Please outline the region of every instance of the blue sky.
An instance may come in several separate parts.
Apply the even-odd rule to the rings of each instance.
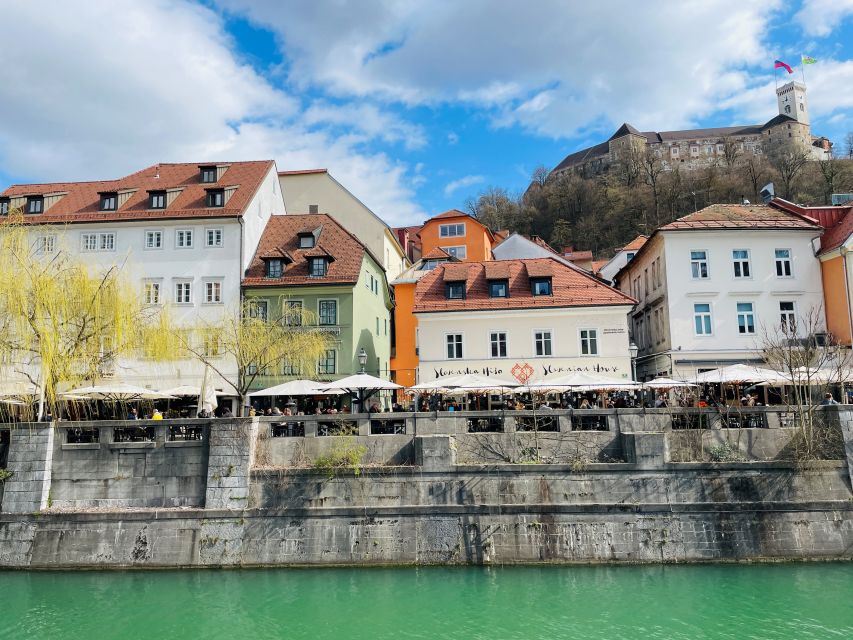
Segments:
[[[0,79],[5,89],[0,105],[0,183],[114,178],[155,162],[275,158],[280,169],[326,168],[391,224],[415,223],[451,207],[464,208],[465,201],[490,185],[521,192],[536,165],[554,166],[570,151],[606,139],[624,120],[645,131],[764,122],[776,114],[772,61],[778,57],[798,68],[801,52],[820,60],[806,71],[813,133],[829,136],[841,149],[846,132],[853,130],[853,0],[806,0],[797,3],[708,0],[644,3],[603,0],[585,5],[557,0],[432,2],[227,0],[84,1],[58,4],[49,23],[36,3],[14,0],[0,5],[0,23],[17,25],[6,33],[0,57]]]

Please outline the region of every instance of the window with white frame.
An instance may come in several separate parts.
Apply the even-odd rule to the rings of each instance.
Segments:
[[[98,237],[96,233],[82,233],[81,236],[81,250],[85,252],[90,252],[97,251],[98,243]]]
[[[265,322],[268,318],[268,300],[253,300],[255,299],[249,301],[248,306],[248,314],[250,318],[256,318]]]
[[[775,249],[775,262],[776,276],[782,278],[792,277],[792,272],[791,251],[788,249]]]
[[[192,282],[187,280],[180,280],[175,282],[175,304],[192,304]]]
[[[98,239],[98,251],[111,251],[115,250],[115,233],[110,232],[108,233],[100,233]]]
[[[222,301],[222,282],[218,280],[205,281],[205,304],[220,304]]]
[[[302,326],[303,310],[303,300],[285,300],[283,306],[284,320],[286,325],[293,326]]]
[[[738,332],[743,335],[750,335],[755,334],[755,327],[754,304],[750,302],[737,302],[737,310]]]
[[[693,307],[694,313],[694,329],[695,335],[699,336],[712,335],[712,331],[713,327],[712,322],[711,307],[710,303],[694,303]]]
[[[690,254],[691,262],[691,275],[693,279],[705,279],[709,278],[709,273],[707,251],[703,250],[691,250]]]
[[[462,334],[447,334],[446,339],[446,343],[447,359],[463,359],[463,338]]]
[[[539,330],[534,332],[534,343],[536,356],[552,356],[552,331]]]
[[[734,274],[734,278],[751,278],[751,268],[749,251],[744,249],[732,250],[732,255]]]
[[[580,329],[580,339],[581,355],[598,355],[598,350],[597,329]]]
[[[152,250],[162,248],[163,233],[162,230],[147,230],[145,233],[145,249]]]
[[[465,223],[455,223],[453,224],[444,224],[440,225],[439,230],[440,237],[458,237],[465,236]]]
[[[490,332],[490,352],[492,358],[503,358],[507,357],[507,332]]]
[[[193,229],[178,229],[176,232],[176,248],[182,249],[185,248],[192,248],[193,244]]]
[[[146,280],[143,284],[143,303],[147,305],[157,305],[161,304],[161,282],[156,280]]]
[[[337,324],[337,300],[320,300],[318,304],[318,308],[319,324],[323,326],[333,326]]]
[[[54,253],[56,250],[56,235],[42,235],[37,238],[36,247],[38,252],[44,254]]]
[[[206,247],[211,248],[218,248],[223,246],[223,228],[209,228],[205,230],[206,234]]]
[[[441,249],[445,251],[449,255],[460,260],[464,260],[467,256],[467,247],[464,245],[460,245],[458,246],[449,246],[441,247]]]
[[[796,316],[795,303],[792,301],[779,301],[780,325],[783,333],[790,334],[796,334]]]
[[[212,330],[203,331],[202,338],[202,345],[203,355],[207,357],[214,357],[222,355],[224,352],[221,335],[217,332]]]
[[[320,358],[318,364],[318,375],[332,375],[336,373],[336,352],[334,349],[326,350]]]

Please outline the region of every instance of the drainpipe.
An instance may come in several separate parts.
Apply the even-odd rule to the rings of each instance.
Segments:
[[[850,333],[851,343],[851,347],[853,347],[853,310],[851,310],[851,305],[849,284],[848,265],[847,258],[849,251],[846,247],[842,246],[840,250],[844,274],[845,290],[846,308],[848,316],[848,326]]]

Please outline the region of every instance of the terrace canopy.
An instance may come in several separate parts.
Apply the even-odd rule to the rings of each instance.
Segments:
[[[580,371],[576,371],[565,375],[529,384],[524,387],[539,391],[552,390],[577,390],[581,391],[604,390],[626,390],[640,388],[640,384],[632,380],[610,378],[593,373]]]
[[[344,394],[344,390],[336,390],[324,388],[325,383],[309,380],[299,379],[294,380],[264,389],[249,393],[249,397],[291,396],[332,395]]]
[[[770,383],[785,384],[786,380],[785,376],[773,370],[742,364],[736,364],[700,373],[688,381],[698,384],[749,384]]]
[[[113,402],[128,402],[142,400],[173,399],[174,396],[142,387],[126,384],[117,383],[113,384],[91,386],[74,389],[61,396],[68,398],[72,396],[83,397],[93,400],[101,400]]]

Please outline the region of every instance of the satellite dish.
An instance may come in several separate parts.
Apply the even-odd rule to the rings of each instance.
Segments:
[[[764,203],[767,203],[775,197],[775,188],[772,182],[764,186],[759,193]]]

